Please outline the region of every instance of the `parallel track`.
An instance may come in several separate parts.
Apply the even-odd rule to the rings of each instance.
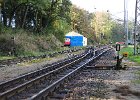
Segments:
[[[74,60],[79,58],[83,56],[84,54],[83,52],[83,54],[75,56],[75,57],[68,59],[66,59],[62,61],[55,63],[54,63],[51,65],[45,67],[39,70],[26,74],[22,76],[20,76],[14,79],[10,80],[6,82],[0,83],[0,93],[4,92],[10,88],[14,87],[14,86],[19,84],[23,84],[23,83],[35,78],[36,77],[40,76],[48,72],[60,67],[61,66],[67,63],[74,61]]]
[[[91,53],[91,52],[84,53],[78,56],[75,56],[75,57],[61,62],[47,67],[42,69],[25,75],[12,80],[4,83],[0,84],[0,90],[2,90],[0,96],[0,100],[20,100],[24,99],[29,100],[27,99],[35,100],[46,99],[46,96],[62,84],[65,80],[70,78],[71,77],[78,71],[86,65],[88,64],[95,59],[99,57],[107,51],[111,49],[110,48],[104,47],[99,50],[95,50],[95,55],[90,58],[89,57]],[[12,88],[11,85],[13,86]],[[13,85],[11,84],[15,84]]]

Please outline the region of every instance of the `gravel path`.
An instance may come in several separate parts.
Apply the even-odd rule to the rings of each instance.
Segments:
[[[115,70],[93,70],[89,69],[85,70],[79,75],[77,76],[81,76],[76,78],[67,86],[70,86],[71,91],[73,91],[68,98],[64,99],[67,100],[140,100],[140,84],[135,84],[137,83],[131,82],[133,81],[139,78],[137,77],[139,76],[135,76],[137,75],[133,73],[137,71],[138,70],[140,70],[140,66],[132,66],[128,68],[130,69],[117,71]]]
[[[125,60],[123,60],[123,64],[121,65],[128,65],[128,68],[125,70],[95,70],[91,67],[89,67],[80,73],[80,75],[76,76],[74,80],[68,84],[66,88],[70,88],[70,89],[72,92],[69,97],[64,100],[140,100],[140,84],[136,84],[134,81],[139,79],[140,81],[140,76],[139,76],[136,74],[134,74],[138,71],[140,71],[140,66],[136,66],[136,64],[132,62]],[[108,65],[107,63],[103,63],[103,64],[100,62],[104,62],[103,59],[109,59],[112,61],[114,61],[114,59],[108,58],[109,56],[106,56],[111,54],[106,53],[108,54],[99,59],[96,64],[98,67],[98,63],[104,65]],[[107,60],[106,62],[108,62]]]

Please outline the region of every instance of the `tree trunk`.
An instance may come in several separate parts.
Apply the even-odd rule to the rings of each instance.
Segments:
[[[3,22],[4,26],[7,26],[7,17],[5,11],[3,11],[2,15],[3,13]]]
[[[21,28],[24,28],[25,23],[27,14],[28,12],[29,6],[27,6],[25,12],[23,19],[22,26]]]
[[[5,1],[2,8],[3,21],[4,26],[7,26],[7,18],[5,10]]]
[[[37,31],[38,23],[38,11],[36,11],[35,19],[35,23],[34,28],[35,26],[35,31]]]

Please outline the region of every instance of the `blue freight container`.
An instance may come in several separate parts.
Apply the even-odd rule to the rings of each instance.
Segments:
[[[83,36],[66,36],[66,38],[70,38],[70,45],[71,47],[76,46],[83,46]]]
[[[83,42],[84,44],[84,38],[86,38],[82,35],[73,31],[71,32],[70,32],[64,36],[66,37],[64,38],[69,38],[70,40],[70,45],[71,47],[78,46],[84,46]]]

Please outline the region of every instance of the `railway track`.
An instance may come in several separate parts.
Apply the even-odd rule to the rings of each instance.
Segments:
[[[116,63],[117,63],[116,56],[115,52],[117,52],[113,49],[110,50],[104,54],[103,53],[102,57],[99,58],[101,59],[98,59],[94,60],[91,64],[87,66],[87,68],[98,69],[98,70],[101,69],[101,70],[104,69],[115,69]]]
[[[98,99],[104,97],[102,98],[107,98],[107,95],[105,95],[108,87],[104,80],[109,79],[110,81],[112,77],[110,76],[114,76],[115,72],[115,70],[112,70],[115,63],[112,63],[112,61],[114,62],[115,50],[111,49],[110,49],[100,57],[98,59],[94,59],[91,63],[90,61],[91,64],[86,65],[83,69],[76,74],[70,81],[63,84],[63,86],[56,91],[53,92],[53,94],[48,96],[47,100],[79,100],[83,99],[86,100],[91,98],[96,100],[98,97]],[[111,68],[111,72],[110,70]]]
[[[17,85],[19,82],[19,84],[30,80],[38,76],[44,75],[43,74],[48,72],[54,69],[58,68],[63,65],[67,63],[72,62],[74,60],[79,58],[83,56],[85,54],[80,54],[82,55],[77,55],[72,58],[63,60],[64,61],[60,61],[47,66],[44,66],[44,68],[30,73],[24,75],[11,80],[6,82],[0,83],[0,93],[4,92],[4,91],[8,89],[6,88],[10,88],[13,87],[13,85]],[[12,82],[12,86],[11,85]]]
[[[88,64],[102,55],[106,52],[111,49],[106,46],[105,46],[101,48],[93,51],[90,49],[86,52],[80,55],[74,56],[73,58],[67,59],[63,61],[55,63],[40,70],[35,71],[24,75],[14,79],[0,84],[0,100],[39,100],[44,100],[47,98],[47,94],[48,95],[58,88],[59,86],[63,84],[63,82],[67,81],[72,77],[80,70]]]

